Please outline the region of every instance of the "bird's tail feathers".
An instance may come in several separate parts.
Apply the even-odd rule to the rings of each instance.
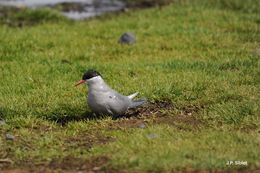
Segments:
[[[138,92],[132,94],[126,97],[130,98],[128,99],[133,99],[135,97],[140,93]]]
[[[136,100],[132,100],[132,102],[129,108],[134,108],[142,105],[147,102],[147,99],[143,98],[142,99]]]

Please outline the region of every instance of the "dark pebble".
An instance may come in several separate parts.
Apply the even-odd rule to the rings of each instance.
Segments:
[[[4,120],[0,120],[0,126],[3,125],[7,124],[6,123]]]
[[[147,137],[148,139],[152,139],[160,137],[156,134],[154,133],[150,133],[152,134],[148,134]]]
[[[7,133],[6,136],[6,140],[14,140],[16,138],[12,135]]]
[[[260,48],[256,48],[253,52],[254,55],[260,55]]]
[[[135,37],[133,33],[127,33],[129,32],[125,33],[120,37],[120,38],[118,42],[122,44],[134,44],[136,41]]]
[[[139,125],[139,128],[143,128],[142,129],[146,127],[146,125],[142,123],[142,124]]]

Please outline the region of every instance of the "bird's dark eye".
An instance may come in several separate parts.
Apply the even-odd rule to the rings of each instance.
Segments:
[[[91,70],[86,71],[83,76],[82,78],[83,80],[87,80],[97,76],[101,76],[101,74],[100,73],[96,71],[91,69]]]

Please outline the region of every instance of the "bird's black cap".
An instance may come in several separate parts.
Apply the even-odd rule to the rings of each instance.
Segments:
[[[101,76],[102,75],[98,72],[92,69],[88,70],[84,73],[84,74],[82,78],[82,80],[87,80],[97,76]]]

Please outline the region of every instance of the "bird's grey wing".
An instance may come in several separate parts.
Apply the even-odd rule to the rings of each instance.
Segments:
[[[131,103],[131,100],[127,97],[120,94],[116,92],[112,92],[109,94],[109,98],[107,103],[107,107],[108,111],[114,112],[112,113],[114,114],[124,114],[127,110]]]

